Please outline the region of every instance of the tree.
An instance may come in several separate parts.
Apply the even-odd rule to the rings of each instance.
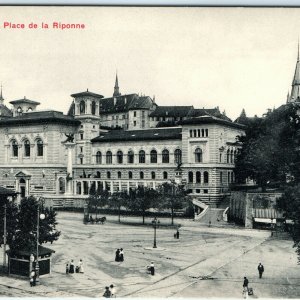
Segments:
[[[91,190],[90,193],[88,200],[87,198],[88,203],[88,207],[89,211],[94,211],[95,213],[95,217],[97,220],[99,207],[103,207],[108,203],[109,193],[107,190]]]
[[[296,186],[286,187],[285,191],[282,196],[282,197],[277,200],[277,209],[280,209],[284,211],[284,214],[285,218],[291,219],[293,222],[293,227],[292,234],[294,242],[294,247],[296,247],[296,251],[298,256],[298,263],[300,263],[300,184],[299,182]]]
[[[140,212],[143,218],[143,224],[145,224],[145,215],[147,210],[151,208],[156,208],[158,205],[158,193],[156,190],[146,187],[140,186],[136,189],[130,191],[129,196],[129,200],[127,204],[127,207],[131,210]]]
[[[8,222],[7,227],[7,243],[12,251],[23,249],[34,249],[36,246],[37,218],[37,209],[39,206],[39,213],[45,215],[45,220],[40,220],[39,227],[39,244],[56,241],[60,235],[60,231],[57,231],[56,226],[57,225],[56,218],[56,212],[51,209],[45,208],[33,197],[32,196],[22,199],[19,206],[11,202],[8,203],[7,208],[7,218]]]
[[[167,182],[163,183],[159,188],[159,192],[160,206],[162,208],[166,208],[171,210],[171,223],[173,226],[174,222],[174,210],[177,209],[181,209],[186,206],[187,202],[187,194],[183,187],[177,184],[173,181],[171,183]]]
[[[118,220],[120,224],[120,220],[121,208],[122,206],[126,206],[128,202],[129,196],[127,192],[125,191],[119,191],[121,192],[116,192],[111,195],[109,199],[109,206],[115,209],[118,209]]]

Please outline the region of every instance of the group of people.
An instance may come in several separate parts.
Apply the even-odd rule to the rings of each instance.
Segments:
[[[116,292],[115,288],[113,284],[112,283],[109,287],[107,286],[106,285],[105,290],[103,296],[103,297],[108,298],[115,298],[116,296]]]
[[[247,299],[248,295],[252,295],[253,293],[253,289],[248,286],[249,285],[249,281],[247,277],[244,277],[243,288],[243,295],[245,299],[246,297]],[[260,262],[258,266],[257,270],[258,268],[259,277],[261,280],[264,271],[264,267]]]
[[[66,274],[72,274],[76,272],[77,273],[84,273],[84,270],[83,263],[82,259],[80,259],[78,265],[77,265],[75,269],[75,267],[73,259],[72,258],[71,262],[66,264]]]
[[[123,262],[124,260],[124,252],[123,248],[119,248],[121,249],[117,249],[115,253],[115,261],[118,262]]]

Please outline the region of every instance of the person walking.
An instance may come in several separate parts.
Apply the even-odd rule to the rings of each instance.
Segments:
[[[67,263],[66,266],[66,274],[69,274],[69,263]]]
[[[116,290],[113,284],[110,285],[111,298],[116,298]]]
[[[115,261],[118,262],[120,261],[120,249],[117,249],[115,253]]]
[[[81,258],[78,265],[79,269],[79,273],[84,273],[83,262]]]
[[[120,250],[120,260],[119,261],[123,262],[124,260],[124,251],[122,247]]]
[[[73,258],[70,263],[69,269],[69,273],[72,274],[74,273],[74,265]]]
[[[154,262],[152,261],[150,265],[150,272],[153,277],[155,275],[155,271]]]
[[[249,279],[248,281],[247,277],[244,277],[243,287],[245,291],[245,289],[246,289],[248,293],[248,289]]]
[[[35,284],[34,283],[35,272],[33,269],[30,274],[30,285],[32,288]]]
[[[258,266],[259,278],[262,278],[262,275],[264,271],[264,267],[260,262]]]
[[[108,286],[105,287],[105,293],[104,291],[103,297],[110,298],[111,296],[111,292]]]

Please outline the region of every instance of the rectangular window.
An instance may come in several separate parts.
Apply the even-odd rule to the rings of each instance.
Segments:
[[[204,194],[208,194],[208,189],[205,189],[203,190]]]
[[[208,136],[208,129],[205,129],[205,132],[207,138]]]
[[[135,120],[133,125],[134,125],[135,128],[136,124],[136,122]]]
[[[134,111],[134,117],[136,117],[136,111]]]
[[[83,147],[80,147],[80,152],[83,153]]]
[[[193,131],[191,129],[190,131],[190,137],[192,137],[192,135]]]
[[[82,132],[80,135],[80,139],[83,140],[84,138],[84,136]]]
[[[220,172],[220,183],[223,183],[223,172]]]
[[[200,189],[196,189],[196,193],[200,193]]]
[[[80,164],[83,164],[83,158],[80,158]]]
[[[145,120],[142,120],[142,128],[146,127],[145,126]]]

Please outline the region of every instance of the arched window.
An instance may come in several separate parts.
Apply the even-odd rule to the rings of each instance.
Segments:
[[[154,179],[156,178],[156,175],[154,171],[152,171],[151,174],[151,178]]]
[[[182,160],[182,151],[180,149],[176,149],[174,153],[174,159],[176,164],[181,164]]]
[[[23,110],[21,109],[23,108],[19,107],[17,109],[17,115],[20,115],[18,116],[22,115]]]
[[[110,179],[111,177],[111,172],[109,171],[107,171],[107,178]]]
[[[140,179],[144,179],[144,172],[141,171],[140,174]]]
[[[100,171],[97,171],[96,174],[96,178],[101,178],[101,175]]]
[[[157,151],[155,150],[151,150],[150,155],[150,163],[157,163]]]
[[[94,100],[91,105],[91,111],[92,115],[95,115],[96,113],[96,104]]]
[[[24,156],[26,157],[30,157],[30,144],[29,140],[25,140],[24,143]]]
[[[195,162],[197,163],[202,162],[202,152],[201,148],[196,148],[195,151]]]
[[[165,148],[162,152],[162,163],[169,163],[169,151],[166,149]]]
[[[228,164],[230,161],[230,151],[228,148],[227,153],[227,160],[226,160]]]
[[[33,110],[30,106],[27,110],[27,112],[32,112]]]
[[[206,170],[203,175],[204,175],[204,183],[209,183],[209,174]]]
[[[119,170],[118,172],[118,179],[121,179],[122,175],[122,174]]]
[[[13,139],[12,144],[12,156],[14,157],[18,157],[18,144],[15,139],[14,141]]]
[[[102,153],[99,151],[97,151],[96,156],[96,163],[98,164],[102,164]]]
[[[37,146],[37,156],[43,156],[43,141],[40,139],[39,138],[36,142]]]
[[[165,170],[163,173],[163,179],[168,179],[168,174]]]
[[[139,153],[139,163],[145,163],[145,151],[144,150],[140,150]]]
[[[129,171],[128,174],[128,178],[130,179],[134,178],[133,177],[132,171]]]
[[[85,101],[81,100],[83,101],[81,101],[79,107],[80,105],[80,114],[85,114]]]
[[[233,157],[233,150],[231,150],[230,155],[230,163],[233,163],[234,162]]]
[[[188,172],[188,179],[189,183],[193,183],[193,172],[189,171],[191,172]]]
[[[201,173],[202,172],[198,171],[196,173],[196,183],[201,183]]]
[[[117,153],[117,162],[118,164],[122,164],[123,162],[123,152],[119,150]]]
[[[134,153],[131,149],[129,152],[128,150],[128,156],[127,157],[128,163],[134,163]]]
[[[106,154],[106,164],[112,164],[112,152],[111,151],[107,151]]]
[[[59,193],[65,193],[65,179],[61,177],[59,179]]]

